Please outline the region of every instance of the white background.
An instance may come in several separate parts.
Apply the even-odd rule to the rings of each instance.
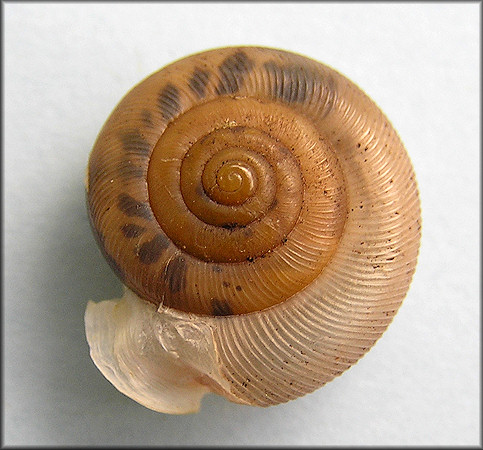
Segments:
[[[265,3],[20,4],[4,3],[4,383],[4,444],[148,445],[259,444],[347,445],[478,444],[480,398],[479,203],[479,29],[480,5],[476,3],[385,4],[377,3]],[[264,409],[236,405],[212,394],[205,397],[199,415],[171,416],[149,411],[117,391],[91,363],[84,334],[83,315],[87,300],[117,297],[122,287],[99,253],[87,222],[83,182],[88,154],[105,119],[122,96],[137,82],[175,59],[210,48],[238,44],[272,46],[300,53],[328,64],[352,79],[378,103],[400,134],[413,162],[420,187],[423,215],[423,236],[417,272],[406,300],[385,335],[361,361],[337,379],[312,394],[286,404]]]

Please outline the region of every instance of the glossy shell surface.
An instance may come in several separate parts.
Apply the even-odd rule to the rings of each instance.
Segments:
[[[293,399],[318,388],[354,364],[385,331],[406,294],[415,269],[420,239],[420,211],[417,187],[411,163],[399,137],[383,113],[357,86],[333,69],[308,58],[281,50],[252,47],[215,49],[184,58],[158,71],[133,88],[113,111],[99,135],[89,160],[87,187],[89,215],[94,233],[108,262],[128,288],[126,311],[138,302],[152,312],[151,325],[160,319],[167,334],[159,333],[154,340],[166,352],[168,329],[177,336],[166,359],[179,365],[201,395],[210,389],[240,403],[267,406]],[[109,377],[106,373],[120,361],[114,349],[128,321],[129,334],[146,335],[126,319],[109,319],[106,307],[94,317],[95,304],[90,304],[86,316],[88,338],[94,361],[118,388],[132,397],[132,388],[120,388],[119,375]],[[152,401],[136,399],[151,408],[168,412],[185,412],[197,406],[173,409]],[[104,328],[112,330],[115,322],[118,328],[109,339],[109,349],[96,347]],[[167,380],[157,394],[145,394],[155,398],[170,389]],[[204,353],[203,363],[193,363],[193,354]],[[196,341],[208,343],[204,350],[196,347]]]

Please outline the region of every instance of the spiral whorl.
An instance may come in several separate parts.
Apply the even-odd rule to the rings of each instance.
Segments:
[[[150,77],[129,93],[113,114],[96,144],[91,160],[90,183],[91,215],[108,257],[127,285],[150,301],[201,314],[237,314],[258,311],[283,301],[314,280],[321,272],[335,250],[347,215],[344,178],[332,144],[316,127],[307,113],[314,105],[320,118],[326,113],[319,109],[331,95],[332,79],[313,64],[287,66],[290,83],[276,80],[285,72],[277,73],[279,54],[260,50],[237,49],[209,55],[218,71],[211,71],[205,58],[196,56],[180,61]],[[118,206],[112,210],[98,206],[116,201]],[[120,147],[116,153],[112,147],[117,140]],[[106,242],[107,228],[112,242]],[[121,225],[118,230],[112,229],[116,223]]]
[[[357,170],[364,181],[366,168],[359,156],[361,141],[369,142],[380,125],[358,130],[364,122],[355,106],[347,101],[356,87],[336,72],[319,63],[291,53],[262,48],[227,48],[195,55],[176,62],[147,78],[127,95],[112,114],[96,142],[89,164],[89,199],[91,219],[106,257],[127,286],[151,303],[167,305],[183,311],[209,315],[234,315],[259,311],[287,300],[308,286],[324,273],[354,215],[354,187],[347,184],[349,174]],[[375,153],[374,144],[368,144],[366,159]],[[356,146],[352,153],[344,151],[348,147]],[[348,167],[348,158],[357,163]]]
[[[169,329],[181,323],[183,332],[150,336],[157,341],[181,335],[180,345],[204,342],[209,350],[186,350],[186,366],[204,392],[206,386],[238,402],[263,406],[280,403],[309,392],[326,383],[355,363],[385,331],[405,297],[415,269],[420,239],[420,215],[418,191],[411,163],[399,137],[379,108],[351,81],[327,66],[298,55],[275,49],[247,47],[215,49],[174,62],[137,85],[116,107],[100,133],[90,157],[87,185],[90,221],[103,253],[123,282],[142,299],[137,305],[158,330],[157,320]],[[108,361],[106,375],[125,392],[125,370],[119,367],[120,379],[111,373],[111,364],[118,365],[119,354],[107,345],[104,352],[96,350],[94,360]],[[128,333],[137,327],[122,323],[135,346],[143,340]],[[135,379],[135,399],[142,383]],[[169,359],[162,344],[161,360]],[[174,365],[176,374],[183,359],[179,358]],[[92,343],[97,342],[94,331],[89,331]],[[156,386],[160,379],[157,371],[152,381]],[[187,330],[204,339],[191,339]],[[145,382],[146,392],[152,392],[150,383]],[[131,347],[118,347],[128,354]]]

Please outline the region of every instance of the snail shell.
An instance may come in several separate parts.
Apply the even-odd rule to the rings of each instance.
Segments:
[[[105,376],[122,392],[151,409],[169,413],[197,412],[202,396],[211,390],[237,403],[267,407],[302,396],[325,384],[357,362],[385,331],[406,294],[415,268],[420,239],[420,209],[416,182],[410,160],[396,132],[381,111],[357,86],[333,69],[305,57],[280,50],[252,47],[235,47],[208,51],[173,62],[135,86],[116,107],[101,131],[90,156],[87,178],[88,209],[93,231],[106,258],[126,287],[123,299],[88,304],[85,317],[87,337],[93,360]]]

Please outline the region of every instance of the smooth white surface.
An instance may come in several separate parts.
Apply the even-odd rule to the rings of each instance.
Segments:
[[[406,4],[254,3],[20,4],[4,3],[4,310],[4,445],[203,445],[258,444],[355,445],[478,444],[480,395],[479,211],[479,29],[480,5],[476,3]],[[265,45],[299,52],[332,66],[357,83],[377,102],[398,130],[413,161],[420,188],[423,213],[423,239],[417,271],[409,294],[390,328],[373,349],[353,368],[315,393],[283,405],[264,410],[232,404],[212,394],[205,398],[199,415],[170,416],[152,412],[124,396],[106,381],[90,360],[84,333],[83,315],[88,299],[97,300],[119,296],[122,287],[97,250],[86,216],[83,181],[88,155],[96,136],[113,107],[134,84],[175,59],[210,48],[238,44]]]

